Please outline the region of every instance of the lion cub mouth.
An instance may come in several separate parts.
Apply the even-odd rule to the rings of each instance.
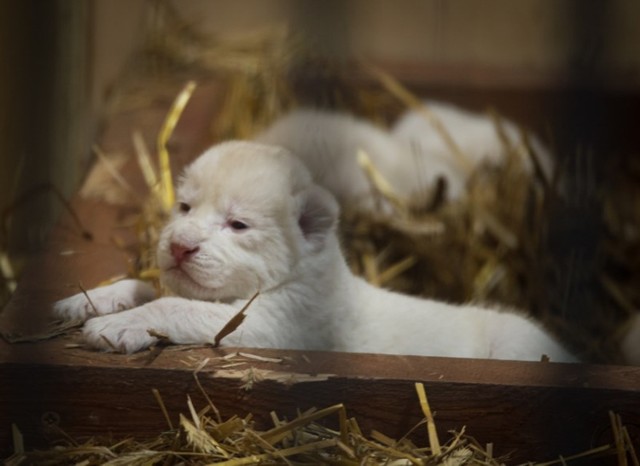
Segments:
[[[188,271],[183,268],[181,264],[176,264],[169,267],[164,270],[164,275],[170,275],[172,279],[180,282],[185,283],[186,282],[189,286],[193,286],[197,287],[201,289],[211,290],[212,288],[203,285],[192,276]]]

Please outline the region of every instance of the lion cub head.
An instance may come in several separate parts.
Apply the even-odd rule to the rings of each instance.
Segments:
[[[177,201],[169,221],[161,233],[158,248],[158,264],[161,269],[163,283],[179,295],[194,299],[227,301],[249,297],[257,291],[264,292],[290,280],[294,280],[298,264],[324,252],[327,238],[334,233],[338,215],[338,205],[332,195],[312,182],[310,175],[302,163],[283,148],[247,142],[231,141],[212,147],[186,168],[177,188]]]

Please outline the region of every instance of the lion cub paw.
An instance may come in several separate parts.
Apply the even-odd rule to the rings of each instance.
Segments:
[[[56,318],[66,320],[75,320],[84,322],[92,317],[114,313],[133,308],[152,300],[156,297],[156,290],[149,284],[140,280],[126,279],[106,286],[93,289],[61,300],[56,302],[53,306],[53,313]]]
[[[144,316],[149,312],[144,308],[138,308],[121,313],[97,317],[86,322],[83,328],[83,336],[86,343],[91,347],[111,352],[133,353],[148,347],[156,342],[157,338],[153,336],[149,320]]]

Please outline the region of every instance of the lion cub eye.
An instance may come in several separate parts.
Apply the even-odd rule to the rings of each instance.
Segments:
[[[178,210],[182,213],[187,213],[191,210],[191,206],[187,203],[183,202],[179,202],[178,206]]]
[[[245,223],[241,221],[237,220],[231,220],[227,223],[232,229],[236,231],[245,230],[249,228],[249,226]]]

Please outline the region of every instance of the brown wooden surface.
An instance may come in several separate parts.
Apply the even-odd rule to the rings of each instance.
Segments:
[[[192,373],[206,358],[210,358],[198,377],[224,416],[252,412],[260,422],[268,422],[268,413],[274,409],[282,416],[293,416],[297,410],[345,402],[349,414],[356,417],[366,432],[373,428],[393,437],[401,437],[422,418],[413,383],[424,381],[442,441],[449,429],[467,428],[467,432],[482,442],[494,442],[496,455],[514,451],[513,460],[554,458],[559,454],[569,455],[609,441],[609,409],[621,414],[636,442],[640,442],[640,367],[571,365],[436,358],[256,350],[244,350],[249,353],[282,359],[282,363],[267,363],[248,359],[240,366],[226,367],[231,361],[219,359],[233,349],[171,347],[130,356],[100,353],[66,345],[77,342],[77,333],[38,343],[9,344],[0,339],[0,455],[8,454],[11,444],[10,427],[13,422],[23,431],[28,447],[40,446],[52,432],[51,422],[73,436],[155,436],[167,426],[150,390],[158,388],[175,422],[178,413],[186,411],[186,396],[190,394],[197,406],[204,406]],[[67,215],[52,234],[48,246],[25,273],[19,288],[8,307],[0,315],[1,331],[26,335],[40,332],[48,321],[50,305],[55,300],[76,292],[79,281],[87,288],[127,271],[128,254],[111,241],[114,234],[133,246],[130,228],[133,210],[75,198],[74,208],[93,236],[92,241],[84,240]],[[217,110],[219,88],[214,85],[201,86],[177,128],[170,148],[176,166],[182,165],[210,143],[208,127]],[[106,126],[101,144],[104,150],[130,150],[131,130],[141,128],[151,146],[170,102],[161,101],[139,111],[119,114]],[[142,187],[136,168],[129,166],[125,172],[135,186]],[[242,389],[252,372],[255,379],[251,390]]]
[[[244,349],[249,354],[281,358],[281,363],[261,362],[239,356],[230,360],[220,359],[234,349],[190,348],[169,347],[159,353],[147,352],[131,356],[97,353],[81,348],[64,348],[72,336],[38,344],[13,345],[8,355],[6,344],[2,348],[0,398],[5,406],[0,420],[0,437],[4,451],[10,443],[10,423],[16,423],[25,435],[28,446],[38,445],[51,431],[49,420],[74,437],[113,435],[118,438],[129,436],[154,437],[167,426],[150,390],[158,388],[175,424],[179,413],[185,413],[188,394],[200,408],[205,405],[194,378],[194,371],[208,358],[208,362],[199,373],[199,380],[224,416],[252,413],[264,426],[272,409],[282,416],[294,416],[296,410],[345,403],[350,416],[355,416],[366,433],[374,428],[398,439],[422,418],[413,383],[421,380],[425,385],[442,439],[446,438],[448,430],[462,428],[482,442],[493,442],[499,455],[515,450],[513,458],[521,460],[550,458],[559,454],[569,455],[609,441],[608,410],[620,413],[636,442],[640,433],[640,369],[636,368],[393,356],[297,352]],[[426,444],[419,430],[415,440]],[[245,361],[242,365],[226,368],[229,364]],[[250,389],[242,388],[251,380],[255,381]]]

